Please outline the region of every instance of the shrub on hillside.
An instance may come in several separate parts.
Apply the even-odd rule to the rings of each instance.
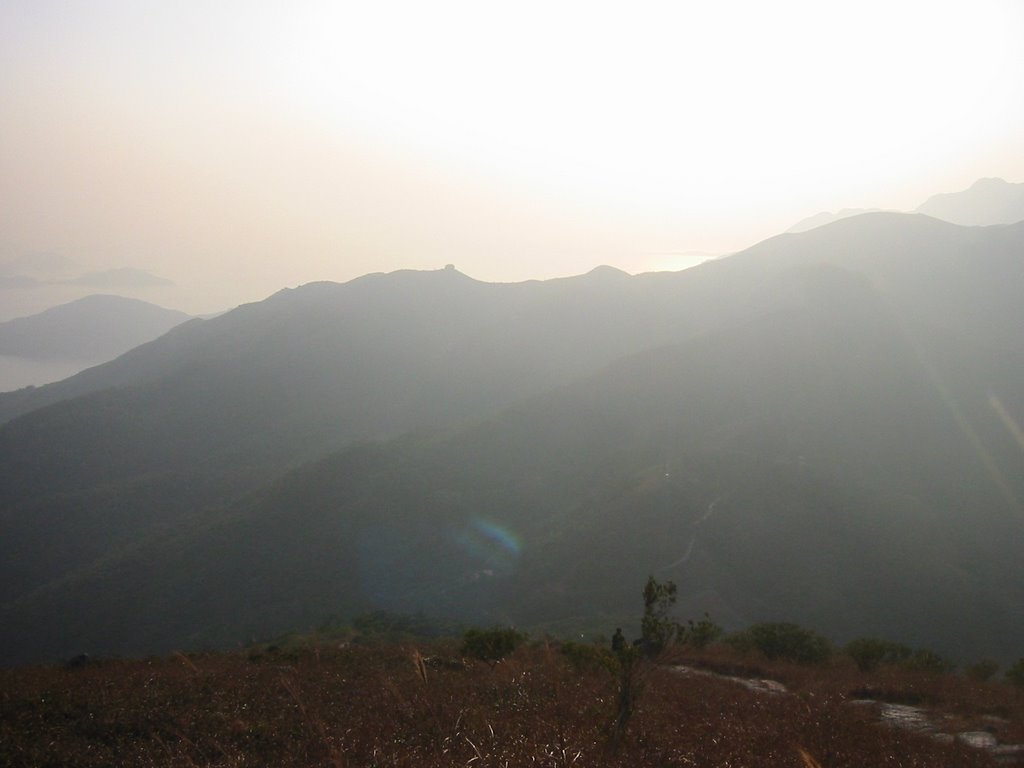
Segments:
[[[642,592],[644,611],[641,623],[641,631],[644,651],[649,655],[655,656],[683,635],[683,627],[669,617],[669,613],[677,598],[677,586],[671,581],[661,583],[649,576]]]
[[[806,664],[823,662],[828,659],[831,653],[831,646],[827,639],[810,630],[791,623],[760,623],[752,626],[730,639],[730,644],[740,649],[755,649],[769,659],[784,659]]]
[[[913,671],[945,674],[955,669],[955,664],[944,658],[935,652],[928,649],[919,649],[914,651],[912,655],[902,663],[903,668]]]
[[[626,645],[614,651],[601,646],[570,642],[564,642],[560,649],[578,674],[583,675],[601,670],[610,673],[615,682],[616,689],[614,697],[615,704],[614,717],[610,727],[611,743],[617,748],[621,741],[636,708],[636,702],[642,692],[647,662],[640,646]]]
[[[697,649],[705,648],[721,638],[724,634],[724,630],[721,626],[710,620],[709,615],[705,614],[703,619],[697,622],[690,620],[682,635],[682,641],[687,645]]]
[[[995,661],[989,660],[982,660],[971,665],[965,668],[965,674],[976,681],[983,682],[990,680],[999,669],[999,665]]]
[[[489,629],[470,629],[463,634],[462,656],[479,659],[493,664],[510,654],[527,639],[527,635],[519,632],[512,628],[495,626]]]
[[[620,666],[619,660],[615,653],[604,647],[590,644],[578,643],[569,641],[561,644],[561,651],[576,671],[580,672],[603,669],[613,673],[617,672]]]
[[[1008,681],[1014,685],[1024,687],[1024,658],[1020,659],[1005,672],[1005,675]]]
[[[852,641],[845,646],[844,650],[847,655],[851,657],[862,672],[869,672],[874,670],[882,664],[896,664],[904,662],[913,656],[913,651],[909,647],[896,643],[876,638],[863,637]]]

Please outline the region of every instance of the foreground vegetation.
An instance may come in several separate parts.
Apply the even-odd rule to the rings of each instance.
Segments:
[[[827,768],[875,766],[991,766],[990,755],[957,742],[947,743],[880,724],[877,707],[850,704],[863,697],[932,707],[948,730],[988,729],[1003,742],[1024,742],[1024,693],[1017,687],[956,674],[885,665],[864,673],[849,657],[837,655],[816,664],[797,663],[720,643],[699,649],[675,646],[653,662],[637,655],[630,675],[632,710],[625,724],[620,721],[622,670],[604,646],[522,643],[500,661],[464,658],[465,645],[455,640],[416,644],[320,645],[288,649],[255,649],[239,653],[176,655],[165,658],[0,670],[0,764],[7,766],[455,766],[809,766],[816,761]],[[790,690],[784,694],[757,693],[718,675],[679,673],[674,664],[707,671],[779,680]]]

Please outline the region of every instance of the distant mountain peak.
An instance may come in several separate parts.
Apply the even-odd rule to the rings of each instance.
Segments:
[[[938,194],[931,197],[918,208],[918,212],[965,226],[984,226],[1010,224],[1024,220],[1024,183],[1012,183],[997,177],[986,177],[978,180],[967,189],[960,192]]]
[[[885,209],[873,208],[845,208],[837,212],[825,211],[806,218],[798,222],[785,231],[788,233],[797,233],[804,232],[843,219],[861,215],[867,213],[874,213],[885,212]]]
[[[1007,188],[1005,187],[1016,186],[999,177],[986,177],[978,179],[969,189],[990,188]]]
[[[983,226],[1015,223],[1024,219],[1024,184],[1015,184],[998,177],[985,177],[977,180],[967,189],[960,192],[936,194],[912,212],[923,214],[952,223],[964,226]],[[839,220],[869,213],[897,212],[878,208],[845,208],[837,212],[825,211],[803,219],[787,229],[786,233],[802,233]]]
[[[815,618],[842,639],[883,627],[908,641],[995,659],[1019,651],[1024,615],[1004,610],[1024,588],[1017,564],[1020,523],[1008,494],[1024,495],[1020,473],[993,484],[988,467],[1015,467],[1020,455],[991,399],[997,392],[1009,414],[1024,411],[1023,327],[1024,226],[964,227],[921,215],[876,212],[768,240],[704,268],[631,277],[608,265],[574,277],[513,284],[479,283],[452,269],[394,272],[293,288],[208,321],[192,321],[107,363],[52,385],[0,394],[0,525],[0,656],[5,665],[52,660],[81,652],[140,655],[276,635],[321,621],[325,611],[349,616],[378,605],[407,612],[427,603],[462,621],[547,624],[578,616],[604,626],[634,603],[633,587],[651,571],[685,575],[687,601],[714,591],[724,616]],[[521,557],[513,539],[530,542],[529,555]],[[890,596],[887,584],[912,585]]]
[[[604,265],[599,265],[593,268],[588,274],[611,274],[623,276],[628,276],[628,273],[614,266],[603,264]]]
[[[190,319],[187,314],[128,297],[95,294],[53,307],[37,314],[0,323],[0,390],[10,390],[30,384],[42,384],[72,375],[87,367],[111,360],[133,348],[159,337],[174,327]]]
[[[618,279],[630,277],[629,273],[615,267],[608,265],[599,265],[586,273],[586,277],[590,278],[607,279]]]
[[[378,278],[392,279],[396,278],[431,279],[437,278],[446,279],[451,279],[474,280],[472,278],[457,269],[454,264],[448,263],[443,268],[431,269],[401,269],[388,272],[375,273]]]

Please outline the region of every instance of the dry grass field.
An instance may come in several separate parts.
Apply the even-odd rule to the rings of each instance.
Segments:
[[[882,725],[878,706],[850,703],[865,698],[927,707],[942,731],[988,730],[1004,743],[1024,742],[1024,694],[1006,683],[973,681],[964,675],[907,672],[888,668],[864,674],[842,656],[817,666],[772,662],[723,647],[664,655],[657,663],[641,661],[632,677],[635,707],[624,728],[617,732],[621,676],[598,665],[573,665],[555,644],[532,643],[497,664],[461,660],[457,642],[432,644],[329,647],[182,655],[156,659],[92,662],[76,667],[39,667],[0,670],[0,766],[26,766],[360,766],[630,766],[778,766],[844,768],[871,766],[969,767],[997,765],[990,753],[960,743]],[[723,675],[773,679],[787,687],[785,694],[751,690]],[[679,672],[677,664],[699,672]]]

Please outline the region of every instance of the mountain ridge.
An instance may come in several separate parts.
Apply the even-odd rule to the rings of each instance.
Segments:
[[[0,354],[28,357],[64,357],[90,361],[110,359],[163,333],[192,317],[183,312],[168,309],[137,299],[105,294],[92,294],[31,316],[0,322]]]
[[[967,189],[960,192],[935,194],[922,204],[916,211],[959,224],[971,226],[984,226],[1013,223],[1024,220],[1024,183],[1015,184],[995,177],[980,179]]]
[[[286,475],[201,530],[170,546],[152,541],[142,562],[163,564],[164,582],[139,579],[135,556],[113,560],[111,572],[79,581],[79,591],[37,591],[29,602],[92,603],[111,590],[126,592],[130,602],[181,618],[194,600],[206,604],[201,621],[166,629],[166,643],[189,636],[222,645],[238,627],[265,635],[315,622],[330,609],[349,613],[378,607],[408,611],[426,603],[445,615],[522,623],[555,621],[569,602],[577,612],[616,615],[634,601],[635,580],[651,569],[682,584],[681,608],[747,621],[787,618],[830,628],[842,638],[887,627],[899,638],[927,643],[955,656],[971,649],[1002,657],[1012,651],[984,638],[1015,636],[1022,627],[985,618],[994,601],[974,588],[955,598],[956,570],[987,549],[989,582],[1013,560],[1012,545],[995,552],[985,541],[993,526],[972,533],[948,498],[986,499],[1003,541],[1014,542],[1020,523],[1005,509],[944,403],[930,392],[928,373],[914,359],[883,299],[866,283],[821,266],[804,289],[808,300],[677,346],[638,353],[583,381],[546,393],[454,433],[351,446]],[[118,627],[123,652],[137,653],[150,641],[117,624],[117,611],[92,619],[98,627]],[[854,616],[884,616],[854,620],[828,608],[838,594],[855,607]],[[923,538],[933,555],[910,564],[902,554]],[[935,465],[928,455],[906,462],[923,445],[940,458],[942,486],[934,487]],[[834,427],[815,412],[857,427],[837,441]],[[879,454],[873,446],[879,432],[892,444]],[[895,612],[886,608],[895,591],[904,593]],[[889,591],[878,591],[880,573],[891,581]],[[785,343],[764,354],[765,339]],[[1020,596],[1019,578],[1003,587]],[[973,619],[957,627],[951,614]],[[135,618],[155,622],[150,611]]]
[[[937,194],[932,196],[913,211],[963,226],[985,226],[1017,223],[1024,219],[1024,184],[1014,184],[999,178],[991,177],[979,179],[966,190],[958,192]],[[788,229],[786,233],[799,233],[846,218],[857,216],[867,213],[896,212],[877,208],[845,208],[835,212],[824,211],[801,220]]]
[[[26,317],[0,322],[0,390],[11,391],[24,386],[37,386],[49,382],[60,371],[65,378],[89,367],[104,363],[144,343],[160,336],[172,328],[190,319],[190,315],[136,299],[112,295],[93,294]]]
[[[630,276],[608,270],[556,281],[488,285],[451,270],[395,273],[289,289],[211,320],[194,320],[108,364],[21,401],[0,397],[9,421],[0,428],[0,621],[2,658],[22,660],[66,654],[75,640],[106,652],[141,653],[174,645],[221,644],[318,620],[327,614],[379,607],[403,610],[425,600],[474,619],[555,623],[566,610],[597,622],[621,614],[648,567],[680,577],[684,608],[738,619],[765,618],[766,604],[813,624],[828,619],[845,636],[857,627],[833,606],[846,600],[869,628],[892,624],[905,633],[933,632],[947,652],[1011,653],[987,637],[1020,637],[1008,606],[1024,595],[1011,542],[1019,539],[1019,449],[992,406],[994,396],[1009,414],[1024,413],[1024,351],[1017,332],[1023,225],[966,229],[921,215],[871,214],[763,242],[742,253],[681,272]],[[917,548],[925,579],[920,582],[902,555]],[[907,582],[894,597],[884,591],[878,573]],[[755,546],[769,540],[784,558]]]

